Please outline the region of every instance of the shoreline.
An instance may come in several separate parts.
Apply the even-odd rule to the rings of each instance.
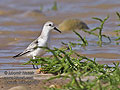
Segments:
[[[37,75],[36,70],[32,70],[34,69],[30,70],[14,70],[8,71],[12,73],[13,72],[14,72],[17,74],[12,75],[9,73],[7,74],[9,75],[5,75],[5,72],[2,73],[2,76],[0,73],[0,90],[7,90],[13,87],[18,86],[23,86],[29,88],[29,90],[34,90],[32,89],[37,90],[46,90],[46,88],[44,87],[57,86],[59,88],[66,83],[68,83],[69,79],[63,79],[61,78],[52,80],[45,82],[46,80],[53,76],[56,76],[52,74],[38,74]],[[85,81],[89,79],[92,80],[96,77],[92,76],[90,76],[88,77],[89,76],[85,77],[81,80]],[[28,72],[30,73],[28,74],[24,74],[23,76],[23,72],[29,73]],[[22,72],[20,73],[17,72]]]

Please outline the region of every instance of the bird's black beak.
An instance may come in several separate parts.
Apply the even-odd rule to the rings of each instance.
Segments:
[[[61,33],[61,31],[55,27],[53,29]]]

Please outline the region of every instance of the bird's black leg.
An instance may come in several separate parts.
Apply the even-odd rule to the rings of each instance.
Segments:
[[[32,61],[33,63],[32,62],[33,68],[34,69],[36,69],[34,63],[33,65],[34,61]],[[34,55],[33,58],[34,59],[35,59]]]
[[[36,67],[36,68],[35,67],[34,63],[33,65],[32,63],[33,67],[33,69],[34,69],[39,69],[38,66],[37,64]],[[39,62],[35,61],[36,64]],[[35,59],[34,55],[33,58],[34,59]]]
[[[35,69],[35,65],[33,63],[32,66],[33,64],[33,69]]]
[[[36,68],[39,69],[38,65],[36,65]],[[37,60],[36,63],[38,63]]]

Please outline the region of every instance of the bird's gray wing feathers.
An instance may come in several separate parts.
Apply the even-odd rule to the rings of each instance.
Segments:
[[[34,49],[32,50],[36,49],[37,45],[38,47],[38,39],[37,39],[33,41],[23,52],[27,50],[31,50]]]
[[[22,56],[34,50],[38,47],[38,39],[35,40],[22,52],[12,57],[14,58]]]

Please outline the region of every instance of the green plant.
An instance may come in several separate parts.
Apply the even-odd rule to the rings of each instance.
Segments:
[[[120,31],[120,30],[116,30],[113,32],[116,32],[116,36],[117,38],[115,40],[117,45],[119,45],[119,42],[118,42],[120,39],[120,33],[119,35]]]
[[[56,73],[57,71],[58,75],[49,79],[50,80],[58,78],[69,78],[70,80],[70,82],[66,84],[63,88],[63,90],[65,89],[70,90],[84,90],[99,89],[97,88],[106,90],[107,89],[111,89],[115,90],[119,89],[120,81],[120,72],[119,63],[115,64],[114,62],[115,67],[109,67],[108,65],[102,64],[98,64],[95,60],[92,60],[84,56],[79,55],[79,54],[72,50],[72,48],[68,43],[70,50],[71,51],[61,50],[56,48],[52,49],[45,47],[45,48],[51,52],[52,52],[53,56],[52,59],[47,59],[49,60],[53,60],[50,65],[47,65],[47,67],[44,68],[46,72],[46,68],[47,68],[48,71],[54,73],[52,72]],[[86,77],[87,76],[93,76],[96,78],[93,80],[89,80],[89,79],[86,81],[82,80],[82,77]],[[73,54],[74,54],[78,57],[77,58],[73,58],[72,55]],[[49,67],[49,71],[48,69]],[[58,63],[55,63],[56,62]]]
[[[56,76],[54,76],[47,80],[50,80],[58,78],[68,79],[69,81],[70,82],[66,84],[58,90],[62,90],[80,90],[86,90],[97,89],[101,89],[105,90],[108,89],[117,90],[119,89],[120,81],[120,72],[119,63],[115,64],[114,62],[115,67],[111,67],[105,64],[99,64],[94,60],[88,58],[84,56],[82,56],[77,53],[73,50],[71,45],[68,42],[68,46],[70,50],[67,50],[67,48],[63,49],[59,49],[57,48],[51,49],[47,47],[40,47],[38,48],[42,48],[52,53],[52,57],[39,57],[36,59],[35,60],[31,59],[28,63],[30,63],[32,61],[38,61],[37,65],[38,64],[40,64],[42,69],[42,71],[47,71],[45,72],[56,74]],[[84,77],[88,77],[90,76],[94,76],[94,79],[92,80],[89,79],[85,80],[81,79]],[[57,89],[53,88],[53,90],[57,90],[59,89],[55,88]],[[73,56],[74,54],[74,58]],[[49,89],[51,90],[51,88]]]
[[[55,48],[51,49],[48,47],[35,47],[37,48],[41,48],[47,51],[52,53],[52,56],[44,57],[36,57],[36,59],[31,59],[26,63],[24,64],[28,64],[32,63],[36,65],[41,65],[42,70],[40,71],[45,71],[45,72],[54,74],[56,75],[52,77],[47,80],[47,81],[49,80],[62,78],[64,81],[64,79],[69,80],[69,82],[64,84],[60,89],[54,88],[49,88],[47,89],[54,90],[120,90],[120,67],[119,63],[113,63],[114,66],[112,67],[106,64],[101,64],[97,63],[95,58],[93,59],[91,59],[85,56],[80,55],[80,54],[73,50],[73,46],[77,45],[86,46],[88,45],[88,43],[86,39],[81,36],[78,32],[74,31],[73,31],[80,39],[83,42],[81,43],[72,43],[74,42],[66,43],[62,43],[68,47],[68,48]],[[104,37],[108,38],[111,43],[111,39],[107,36],[102,34],[103,26],[105,22],[109,17],[107,17],[103,20],[102,20],[98,18],[93,18],[100,21],[101,23],[101,25],[89,31],[83,30],[84,31],[90,34],[97,36],[99,39],[99,45],[102,46],[102,37]],[[88,78],[89,79],[84,80],[85,77],[92,77],[90,76],[94,77],[92,79]],[[99,35],[93,32],[97,30],[99,30]],[[37,61],[39,63],[34,63]],[[119,29],[118,31],[115,32],[119,32]],[[69,50],[67,49],[69,48]],[[119,37],[119,34],[118,35]]]
[[[118,42],[120,39],[120,30],[116,30],[113,32],[117,32],[116,33],[117,38],[115,40],[117,45],[120,43]],[[120,19],[120,13],[118,12],[116,12],[116,16],[117,14],[119,21]],[[116,25],[119,26],[120,26],[120,24]]]
[[[77,43],[69,42],[69,44],[73,47],[75,47],[77,45],[83,47],[87,46],[88,44],[88,42],[85,37],[83,38],[79,33],[74,30],[72,31],[80,38],[76,41],[83,41],[81,43]],[[69,45],[63,42],[61,43],[64,45]],[[68,48],[69,50],[69,47]]]
[[[57,11],[58,9],[57,2],[55,0],[54,3],[52,7],[52,10]]]
[[[108,21],[109,16],[106,17],[106,18],[102,20],[102,19],[95,17],[92,18],[101,22],[100,26],[97,27],[89,31],[87,31],[84,29],[82,29],[83,31],[96,36],[99,38],[98,44],[100,45],[98,46],[102,46],[102,41],[103,43],[102,38],[103,37],[108,38],[109,41],[111,42],[111,41],[110,37],[103,34],[102,33],[104,24],[107,19]],[[94,31],[95,31],[98,30],[98,34],[94,33]]]
[[[88,44],[87,39],[86,41],[85,37],[83,38],[79,33],[74,30],[73,31],[80,39],[77,41],[82,41],[81,47],[82,46],[87,46]]]

